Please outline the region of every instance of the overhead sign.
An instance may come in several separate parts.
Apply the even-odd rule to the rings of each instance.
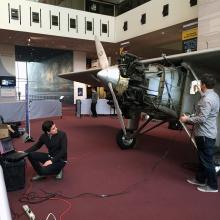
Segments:
[[[187,40],[195,38],[197,38],[198,32],[198,28],[196,27],[191,29],[185,30],[182,32],[182,40]]]

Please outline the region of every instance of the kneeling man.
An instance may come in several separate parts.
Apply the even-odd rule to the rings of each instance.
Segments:
[[[67,161],[67,137],[65,132],[58,130],[56,126],[53,121],[48,120],[43,122],[42,127],[43,133],[38,140],[33,146],[26,150],[24,151],[28,153],[29,153],[28,158],[33,167],[37,174],[37,175],[32,178],[33,181],[42,179],[50,175],[56,175],[56,179],[62,179],[63,174],[62,170],[65,165]],[[40,152],[35,152],[39,149],[44,145],[48,148],[48,153]]]

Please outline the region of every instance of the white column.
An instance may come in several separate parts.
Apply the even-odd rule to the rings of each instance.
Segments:
[[[200,50],[204,49],[220,47],[220,1],[218,0],[199,0],[198,3],[198,44],[197,49]],[[216,142],[216,146],[220,146],[220,115],[218,118],[218,130]],[[220,94],[220,90],[218,87],[216,90],[218,94]]]
[[[11,216],[8,200],[5,184],[3,173],[3,171],[1,165],[0,166],[0,220],[10,220],[12,219]]]
[[[218,0],[199,0],[198,3],[198,50],[200,50],[210,48],[220,47],[220,1]]]
[[[75,72],[79,71],[86,70],[86,53],[82,52],[74,51],[73,54],[73,71]],[[78,99],[82,100],[87,98],[87,85],[83,83],[75,82],[73,82],[74,94],[74,104],[75,104],[77,99]]]

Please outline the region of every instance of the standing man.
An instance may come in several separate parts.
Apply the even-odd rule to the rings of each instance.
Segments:
[[[92,117],[97,117],[96,106],[98,98],[98,95],[95,89],[93,88],[92,87],[92,92],[91,103],[91,107]]]
[[[62,174],[63,176],[62,170],[65,165],[67,161],[67,137],[65,133],[65,132],[58,130],[56,126],[53,121],[44,121],[42,125],[42,129],[44,133],[41,135],[36,144],[35,144],[31,147],[25,151],[25,152],[29,153],[28,158],[33,167],[37,174],[37,175],[32,178],[33,181],[39,180],[44,178],[49,175],[56,175],[56,179],[62,179]],[[36,151],[42,147],[44,144],[47,148],[49,153],[38,152],[34,152]]]
[[[214,164],[213,157],[213,149],[215,141],[217,134],[217,118],[219,110],[219,97],[213,89],[216,83],[215,78],[210,74],[204,74],[201,78],[201,97],[196,107],[196,115],[191,117],[184,115],[179,118],[183,122],[194,124],[194,133],[195,139],[198,149],[197,153],[199,161],[199,168],[194,178],[186,180],[189,183],[198,186],[197,189],[203,192],[218,192],[218,186],[217,177]]]

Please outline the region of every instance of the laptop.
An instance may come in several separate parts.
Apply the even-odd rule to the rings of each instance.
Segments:
[[[2,159],[3,159],[10,162],[15,162],[19,161],[23,159],[27,156],[28,156],[28,153],[22,152],[17,152],[14,148],[11,138],[5,138],[0,140],[0,152]]]

